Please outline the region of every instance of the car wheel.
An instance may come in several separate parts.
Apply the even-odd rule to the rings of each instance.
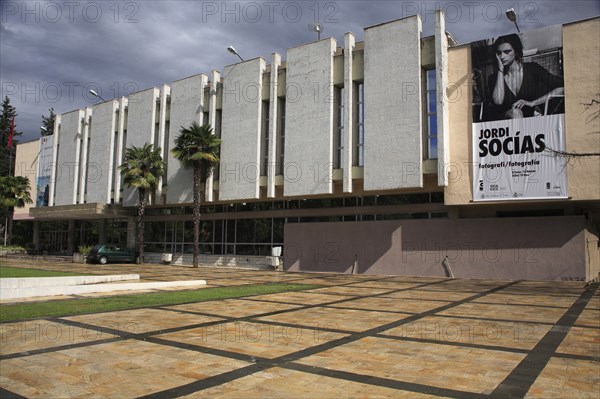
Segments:
[[[101,256],[98,261],[99,263],[103,265],[107,263],[108,261],[107,257],[105,256]]]
[[[133,263],[137,264],[141,264],[141,260],[140,256],[135,256],[133,260]]]

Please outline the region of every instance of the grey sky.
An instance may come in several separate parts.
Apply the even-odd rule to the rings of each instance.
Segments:
[[[9,96],[19,115],[16,121],[17,129],[24,132],[21,142],[39,138],[41,119],[52,106],[58,114],[96,103],[97,99],[87,93],[90,88],[100,93],[103,98],[109,99],[199,73],[206,73],[236,62],[237,58],[227,52],[226,47],[232,44],[245,59],[261,56],[270,61],[271,53],[278,52],[286,59],[286,49],[316,40],[316,33],[309,30],[307,25],[319,21],[324,25],[323,37],[334,37],[342,46],[344,32],[352,32],[362,41],[364,27],[419,13],[423,20],[424,35],[432,35],[434,11],[437,5],[447,13],[447,29],[461,44],[515,31],[515,26],[503,16],[506,9],[514,7],[519,17],[519,27],[524,31],[600,15],[600,2],[595,0],[557,1],[397,1],[190,1],[175,0],[161,1],[60,1],[4,1],[0,3],[0,78],[2,98]]]

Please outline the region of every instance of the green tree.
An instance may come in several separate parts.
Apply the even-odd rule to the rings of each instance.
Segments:
[[[19,208],[23,207],[27,204],[32,202],[30,194],[31,189],[28,177],[18,176],[0,176],[0,208],[2,208],[6,216],[5,228],[7,228],[8,238],[7,242],[10,246],[12,239],[12,234],[13,216],[14,208]]]
[[[54,127],[56,115],[53,108],[49,108],[49,116],[47,117],[42,115],[42,123],[41,136],[48,136],[53,135],[54,131]]]
[[[193,267],[198,268],[201,209],[201,181],[207,177],[214,167],[219,161],[219,148],[222,141],[213,135],[213,130],[207,123],[201,126],[195,122],[188,128],[182,127],[178,136],[175,140],[175,145],[171,152],[180,162],[184,168],[193,168],[193,215],[194,237],[194,246]]]
[[[11,127],[12,119],[17,116],[15,108],[10,103],[10,99],[7,95],[1,105],[0,116],[0,176],[5,176],[14,174],[14,167],[15,149],[17,141],[15,139],[23,133],[16,131],[16,123],[14,133],[12,147],[9,148],[8,144]]]
[[[127,186],[138,190],[137,217],[137,244],[141,262],[143,262],[144,256],[144,217],[148,194],[156,189],[160,177],[164,175],[166,167],[161,155],[161,148],[152,149],[152,144],[147,143],[141,147],[132,146],[126,149],[125,153],[124,162],[119,168],[123,175],[123,181]]]

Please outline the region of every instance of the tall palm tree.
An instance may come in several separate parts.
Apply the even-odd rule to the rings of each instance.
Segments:
[[[8,233],[8,239],[7,243],[10,244],[12,240],[12,234],[13,216],[14,208],[19,208],[23,207],[27,204],[32,202],[30,194],[31,187],[28,177],[20,176],[0,176],[0,207],[7,211],[7,222],[5,227]]]
[[[203,177],[206,178],[215,165],[219,162],[219,147],[222,141],[213,134],[213,130],[210,125],[206,124],[200,126],[197,122],[193,122],[189,129],[182,126],[178,136],[175,140],[175,145],[171,152],[180,162],[184,168],[193,168],[193,214],[194,236],[194,246],[193,267],[198,268],[199,251],[200,221],[201,214],[200,210],[201,200],[201,181]]]
[[[143,262],[144,256],[144,217],[147,199],[147,195],[157,187],[160,177],[164,175],[166,167],[161,155],[161,148],[152,149],[152,144],[147,143],[141,147],[132,146],[126,149],[123,163],[120,167],[123,177],[124,184],[131,188],[138,189],[137,220],[137,242],[140,262]]]

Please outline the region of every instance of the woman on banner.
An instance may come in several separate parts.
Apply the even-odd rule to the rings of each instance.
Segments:
[[[499,37],[494,44],[494,50],[498,71],[490,77],[490,83],[489,87],[493,88],[491,97],[497,119],[511,119],[543,115],[544,105],[549,97],[564,95],[564,83],[562,78],[552,74],[535,62],[523,62],[523,45],[517,33]]]

